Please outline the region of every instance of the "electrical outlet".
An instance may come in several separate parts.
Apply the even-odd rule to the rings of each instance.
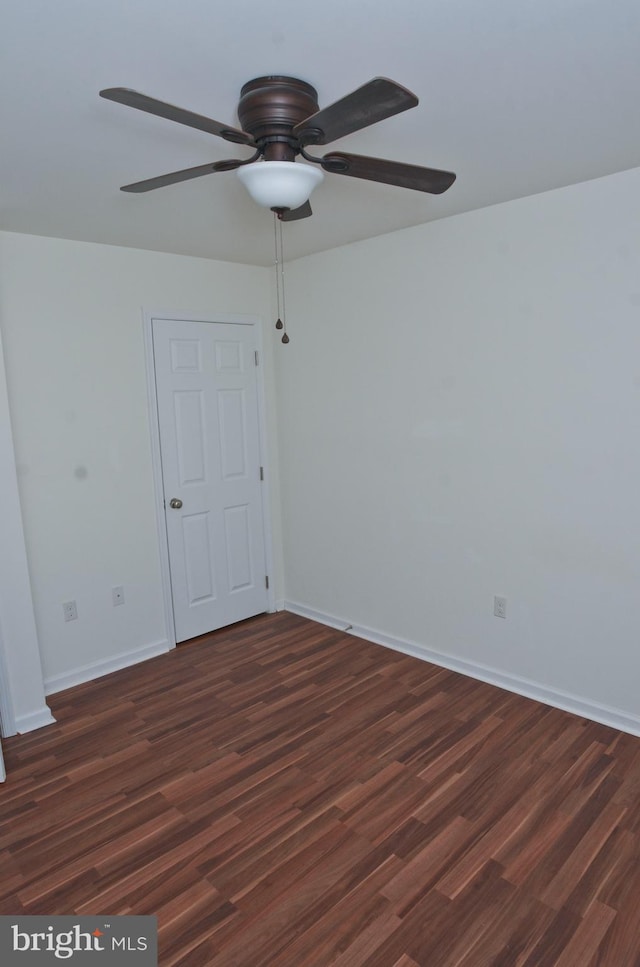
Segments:
[[[75,600],[73,600],[62,604],[64,619],[67,622],[71,621],[76,620],[78,616],[77,612],[77,608]]]
[[[507,601],[506,597],[500,596],[494,596],[494,616],[501,618],[506,619]]]
[[[123,586],[116,586],[112,588],[112,602],[114,607],[122,605],[125,603],[124,591]]]

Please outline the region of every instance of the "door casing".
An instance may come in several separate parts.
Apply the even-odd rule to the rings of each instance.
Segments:
[[[165,626],[167,640],[171,648],[176,647],[176,637],[169,565],[169,550],[165,519],[164,497],[154,358],[152,325],[154,319],[177,320],[188,322],[221,323],[254,327],[259,360],[256,372],[259,418],[259,438],[260,462],[264,469],[264,480],[261,492],[266,565],[270,579],[267,594],[269,612],[276,611],[273,560],[273,544],[270,509],[269,477],[268,456],[266,446],[266,404],[262,342],[262,327],[260,318],[252,315],[212,313],[206,316],[197,316],[191,313],[164,310],[156,311],[145,309],[143,313],[144,340],[147,382],[148,407],[155,503],[155,513],[159,547]]]

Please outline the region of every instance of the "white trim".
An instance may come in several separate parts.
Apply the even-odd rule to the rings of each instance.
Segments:
[[[2,520],[3,544],[0,560],[0,733],[5,736],[14,735],[18,729],[18,721],[22,718],[30,719],[31,714],[23,709],[45,709],[41,661],[30,580],[16,467],[16,462],[3,351],[0,336],[0,516]]]
[[[378,644],[537,701],[636,736],[640,736],[640,717],[566,692],[554,689],[536,682],[503,672],[488,666],[436,652],[419,644],[390,636],[368,627],[355,625],[344,619],[329,615],[290,601],[284,601],[284,609],[298,615]]]
[[[256,342],[259,360],[256,376],[256,385],[258,404],[258,430],[260,463],[264,471],[264,477],[261,488],[262,514],[266,573],[269,577],[269,587],[267,591],[268,612],[276,611],[275,588],[275,577],[273,547],[273,537],[270,508],[271,507],[269,461],[267,444],[266,395],[266,389],[264,373],[264,364],[265,354],[263,348],[263,334],[261,320],[256,319],[255,326]]]
[[[266,573],[270,575],[270,583],[267,593],[268,612],[276,611],[272,528],[271,524],[266,422],[266,395],[263,371],[264,360],[261,319],[257,316],[231,313],[213,314],[205,317],[177,311],[143,309],[143,328],[147,386],[148,410],[155,499],[156,526],[158,536],[165,626],[168,648],[176,647],[176,638],[169,561],[169,552],[164,504],[162,467],[153,345],[153,320],[180,320],[188,322],[222,323],[253,326],[255,331],[260,363],[257,368],[257,386],[260,464],[264,467],[265,477],[261,491]]]
[[[9,685],[9,678],[5,654],[6,647],[2,631],[2,627],[0,622],[0,735],[4,737],[15,735],[17,731],[13,701],[11,691]]]
[[[46,695],[55,693],[95,679],[165,653],[169,652],[173,646],[165,639],[118,655],[105,660],[101,660],[72,670],[59,675],[46,678],[44,683]]]
[[[176,637],[173,613],[171,583],[169,565],[169,554],[162,482],[162,471],[155,374],[152,322],[153,318],[163,318],[161,314],[144,311],[143,316],[144,344],[146,369],[148,408],[152,463],[156,525],[158,539],[164,614],[165,634],[170,648],[176,648]]]
[[[56,721],[52,715],[50,709],[45,705],[40,709],[30,713],[18,716],[15,721],[17,734],[24,734],[55,723]]]

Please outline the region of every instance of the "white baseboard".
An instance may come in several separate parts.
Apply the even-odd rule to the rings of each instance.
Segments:
[[[81,666],[59,675],[54,676],[44,679],[45,694],[49,695],[80,684],[90,681],[126,667],[136,664],[171,650],[169,641],[165,639],[137,649],[117,655],[105,660],[101,660],[85,666]]]
[[[347,620],[323,613],[291,601],[284,601],[284,609],[291,612],[367,640],[506,690],[636,736],[640,736],[640,717],[615,708],[608,707],[569,693],[553,689],[535,682],[481,664],[439,653],[419,644],[393,637],[364,626],[353,625]]]
[[[48,706],[44,705],[42,708],[30,713],[15,717],[15,728],[17,734],[24,734],[55,723],[55,719],[52,715]]]

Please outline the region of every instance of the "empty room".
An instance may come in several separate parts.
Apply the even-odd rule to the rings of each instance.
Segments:
[[[198,0],[114,3],[33,0],[4,9],[0,62],[0,725],[0,950],[2,963],[111,961],[181,967],[632,967],[640,965],[640,669],[638,597],[640,574],[640,149],[637,120],[640,9],[636,3],[433,0],[215,5]]]

